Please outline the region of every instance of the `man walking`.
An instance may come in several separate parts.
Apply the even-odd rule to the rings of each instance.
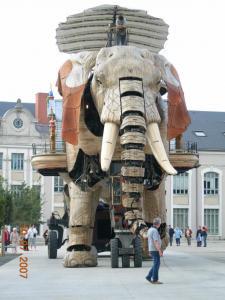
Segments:
[[[156,217],[153,221],[153,225],[148,231],[148,247],[150,254],[153,259],[153,265],[148,274],[146,277],[146,281],[147,280],[153,284],[161,284],[163,283],[158,280],[158,275],[160,264],[160,257],[164,255],[161,249],[161,239],[159,234],[158,229],[159,228],[161,223],[161,219]]]

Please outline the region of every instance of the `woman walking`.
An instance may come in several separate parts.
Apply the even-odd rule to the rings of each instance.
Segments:
[[[14,226],[13,230],[10,235],[10,241],[12,244],[13,250],[14,248],[14,253],[17,253],[17,249],[19,242],[19,233],[18,235],[17,230]]]

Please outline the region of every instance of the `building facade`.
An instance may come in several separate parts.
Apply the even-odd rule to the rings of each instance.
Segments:
[[[15,102],[0,102],[0,176],[2,176],[13,191],[18,193],[23,183],[29,186],[36,186],[40,191],[41,199],[43,204],[42,213],[42,221],[46,222],[47,218],[50,218],[51,212],[57,210],[62,215],[64,210],[62,190],[63,182],[59,177],[43,177],[34,170],[32,169],[31,160],[33,153],[32,145],[40,145],[49,144],[49,133],[47,113],[46,98],[49,95],[45,93],[38,93],[36,96],[36,103],[22,103],[20,99]],[[42,234],[46,226],[40,225],[40,234]]]
[[[172,177],[170,175],[167,179],[166,185],[167,223],[174,227],[178,226],[183,230],[188,226],[195,232],[199,226],[208,226],[208,234],[210,238],[219,239],[225,239],[225,183],[224,179],[225,173],[225,113],[221,112],[212,112],[190,111],[192,122],[188,129],[184,135],[184,142],[197,142],[199,155],[199,167],[177,175]]]

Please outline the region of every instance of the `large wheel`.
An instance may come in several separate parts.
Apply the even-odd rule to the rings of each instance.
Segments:
[[[122,258],[122,267],[125,268],[129,268],[130,266],[130,259],[129,255],[123,255]]]
[[[119,254],[118,243],[118,239],[111,239],[110,243],[111,247],[111,267],[114,268],[118,268],[119,264]]]
[[[49,231],[48,240],[48,256],[50,259],[54,259],[57,258],[57,248],[58,242],[57,235],[56,231],[49,230],[51,231]]]
[[[134,266],[135,268],[139,268],[142,267],[142,245],[140,237],[136,236],[138,237],[135,237],[134,242]]]

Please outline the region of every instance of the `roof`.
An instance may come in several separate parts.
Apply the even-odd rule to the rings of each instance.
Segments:
[[[197,147],[199,151],[225,151],[225,112],[200,111],[189,111],[191,119],[191,123],[186,131],[183,135],[185,142],[197,142]],[[205,134],[205,136],[196,136],[195,133],[197,131],[203,131]]]
[[[16,102],[0,102],[0,118],[2,118],[5,113],[9,110],[15,108],[16,105],[18,105],[18,101]],[[33,116],[35,119],[35,104],[33,103],[26,103],[22,102],[22,104],[19,100],[19,105],[21,105],[22,109],[24,108],[28,110]],[[49,130],[48,124],[42,124],[38,123],[34,125],[37,131],[43,134],[48,134]]]
[[[4,114],[10,109],[15,108],[15,107],[17,103],[18,102],[4,102],[0,101],[0,118],[3,117]],[[33,103],[26,103],[22,102],[22,107],[30,111],[35,118],[35,104]]]

